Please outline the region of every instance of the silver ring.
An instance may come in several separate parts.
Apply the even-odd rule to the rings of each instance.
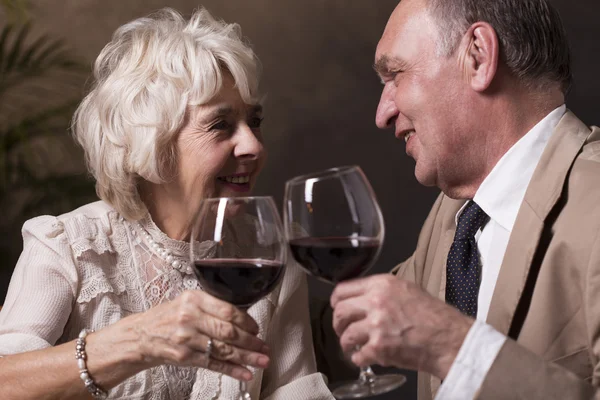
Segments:
[[[211,338],[209,338],[206,349],[205,354],[205,368],[207,368],[209,364],[213,347],[213,342]]]

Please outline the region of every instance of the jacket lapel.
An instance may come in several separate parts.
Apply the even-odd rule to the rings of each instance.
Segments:
[[[426,260],[424,274],[422,279],[426,284],[425,288],[429,294],[444,301],[445,297],[446,264],[448,253],[452,244],[456,227],[455,217],[461,207],[465,204],[466,200],[455,200],[448,197],[444,196],[441,207],[444,211],[441,220],[441,226],[439,240],[433,243],[428,244],[434,248],[430,258]]]
[[[439,298],[440,300],[445,301],[446,278],[446,271],[447,257],[454,238],[456,230],[456,215],[463,205],[465,204],[466,200],[456,200],[445,197],[444,201],[449,203],[445,206],[446,211],[442,223],[442,233],[433,258],[430,270],[431,275],[428,281],[427,290],[431,295]],[[433,375],[429,375],[429,388],[434,398],[441,384],[441,380]]]
[[[518,213],[503,260],[486,321],[500,332],[507,335],[520,300],[531,268],[532,262],[544,228],[544,223],[549,214],[560,198],[570,169],[590,133],[590,129],[586,126],[568,110],[557,126],[545,149],[533,175]]]

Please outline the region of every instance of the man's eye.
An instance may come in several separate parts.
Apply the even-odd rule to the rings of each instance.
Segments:
[[[389,82],[395,82],[400,75],[403,71],[401,70],[392,70],[380,76],[380,80],[383,85],[384,85]]]
[[[251,129],[255,129],[260,128],[261,125],[264,118],[260,117],[253,117],[249,120],[248,125]]]
[[[398,71],[394,71],[393,76],[393,81],[395,86],[398,86],[399,82],[399,81],[402,76],[403,71],[401,70],[396,70]]]

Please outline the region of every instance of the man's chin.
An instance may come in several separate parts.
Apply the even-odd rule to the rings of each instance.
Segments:
[[[430,172],[420,171],[417,166],[417,168],[415,168],[415,177],[418,182],[422,185],[428,187],[434,187],[438,186],[436,177]]]

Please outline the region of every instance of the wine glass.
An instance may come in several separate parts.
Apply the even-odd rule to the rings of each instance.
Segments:
[[[285,189],[284,208],[284,226],[293,256],[309,274],[331,284],[358,277],[365,273],[374,263],[380,252],[384,237],[384,227],[383,218],[374,193],[363,171],[357,166],[345,166],[297,177],[287,181]],[[339,399],[360,398],[388,392],[402,385],[406,380],[405,376],[398,374],[375,375],[370,367],[363,367],[357,381],[344,383],[333,391],[334,396]]]
[[[283,277],[287,254],[287,244],[278,212],[272,197],[233,197],[231,198],[212,198],[203,200],[191,226],[190,257],[194,271],[204,291],[241,309],[246,310],[273,290]],[[240,381],[240,400],[251,400],[251,396],[247,391],[246,382]]]

